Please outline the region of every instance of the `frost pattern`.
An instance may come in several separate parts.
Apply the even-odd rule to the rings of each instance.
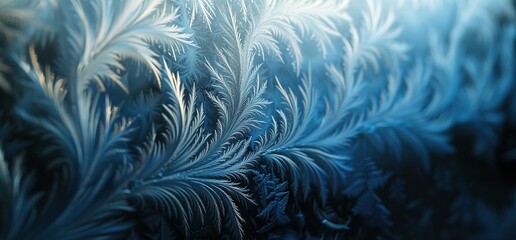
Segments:
[[[237,0],[133,0],[127,1],[87,0],[0,1],[0,239],[207,239],[309,239],[432,238],[447,239],[508,237],[513,222],[516,149],[515,64],[516,15],[513,0],[406,1],[278,0],[249,1]]]

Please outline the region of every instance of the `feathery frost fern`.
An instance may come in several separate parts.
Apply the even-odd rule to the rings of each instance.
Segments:
[[[122,1],[100,0],[4,0],[0,2],[0,228],[0,239],[269,239],[470,238],[508,238],[514,225],[516,150],[515,64],[516,14],[513,0],[404,1],[280,0],[247,1],[239,0],[138,0]]]

